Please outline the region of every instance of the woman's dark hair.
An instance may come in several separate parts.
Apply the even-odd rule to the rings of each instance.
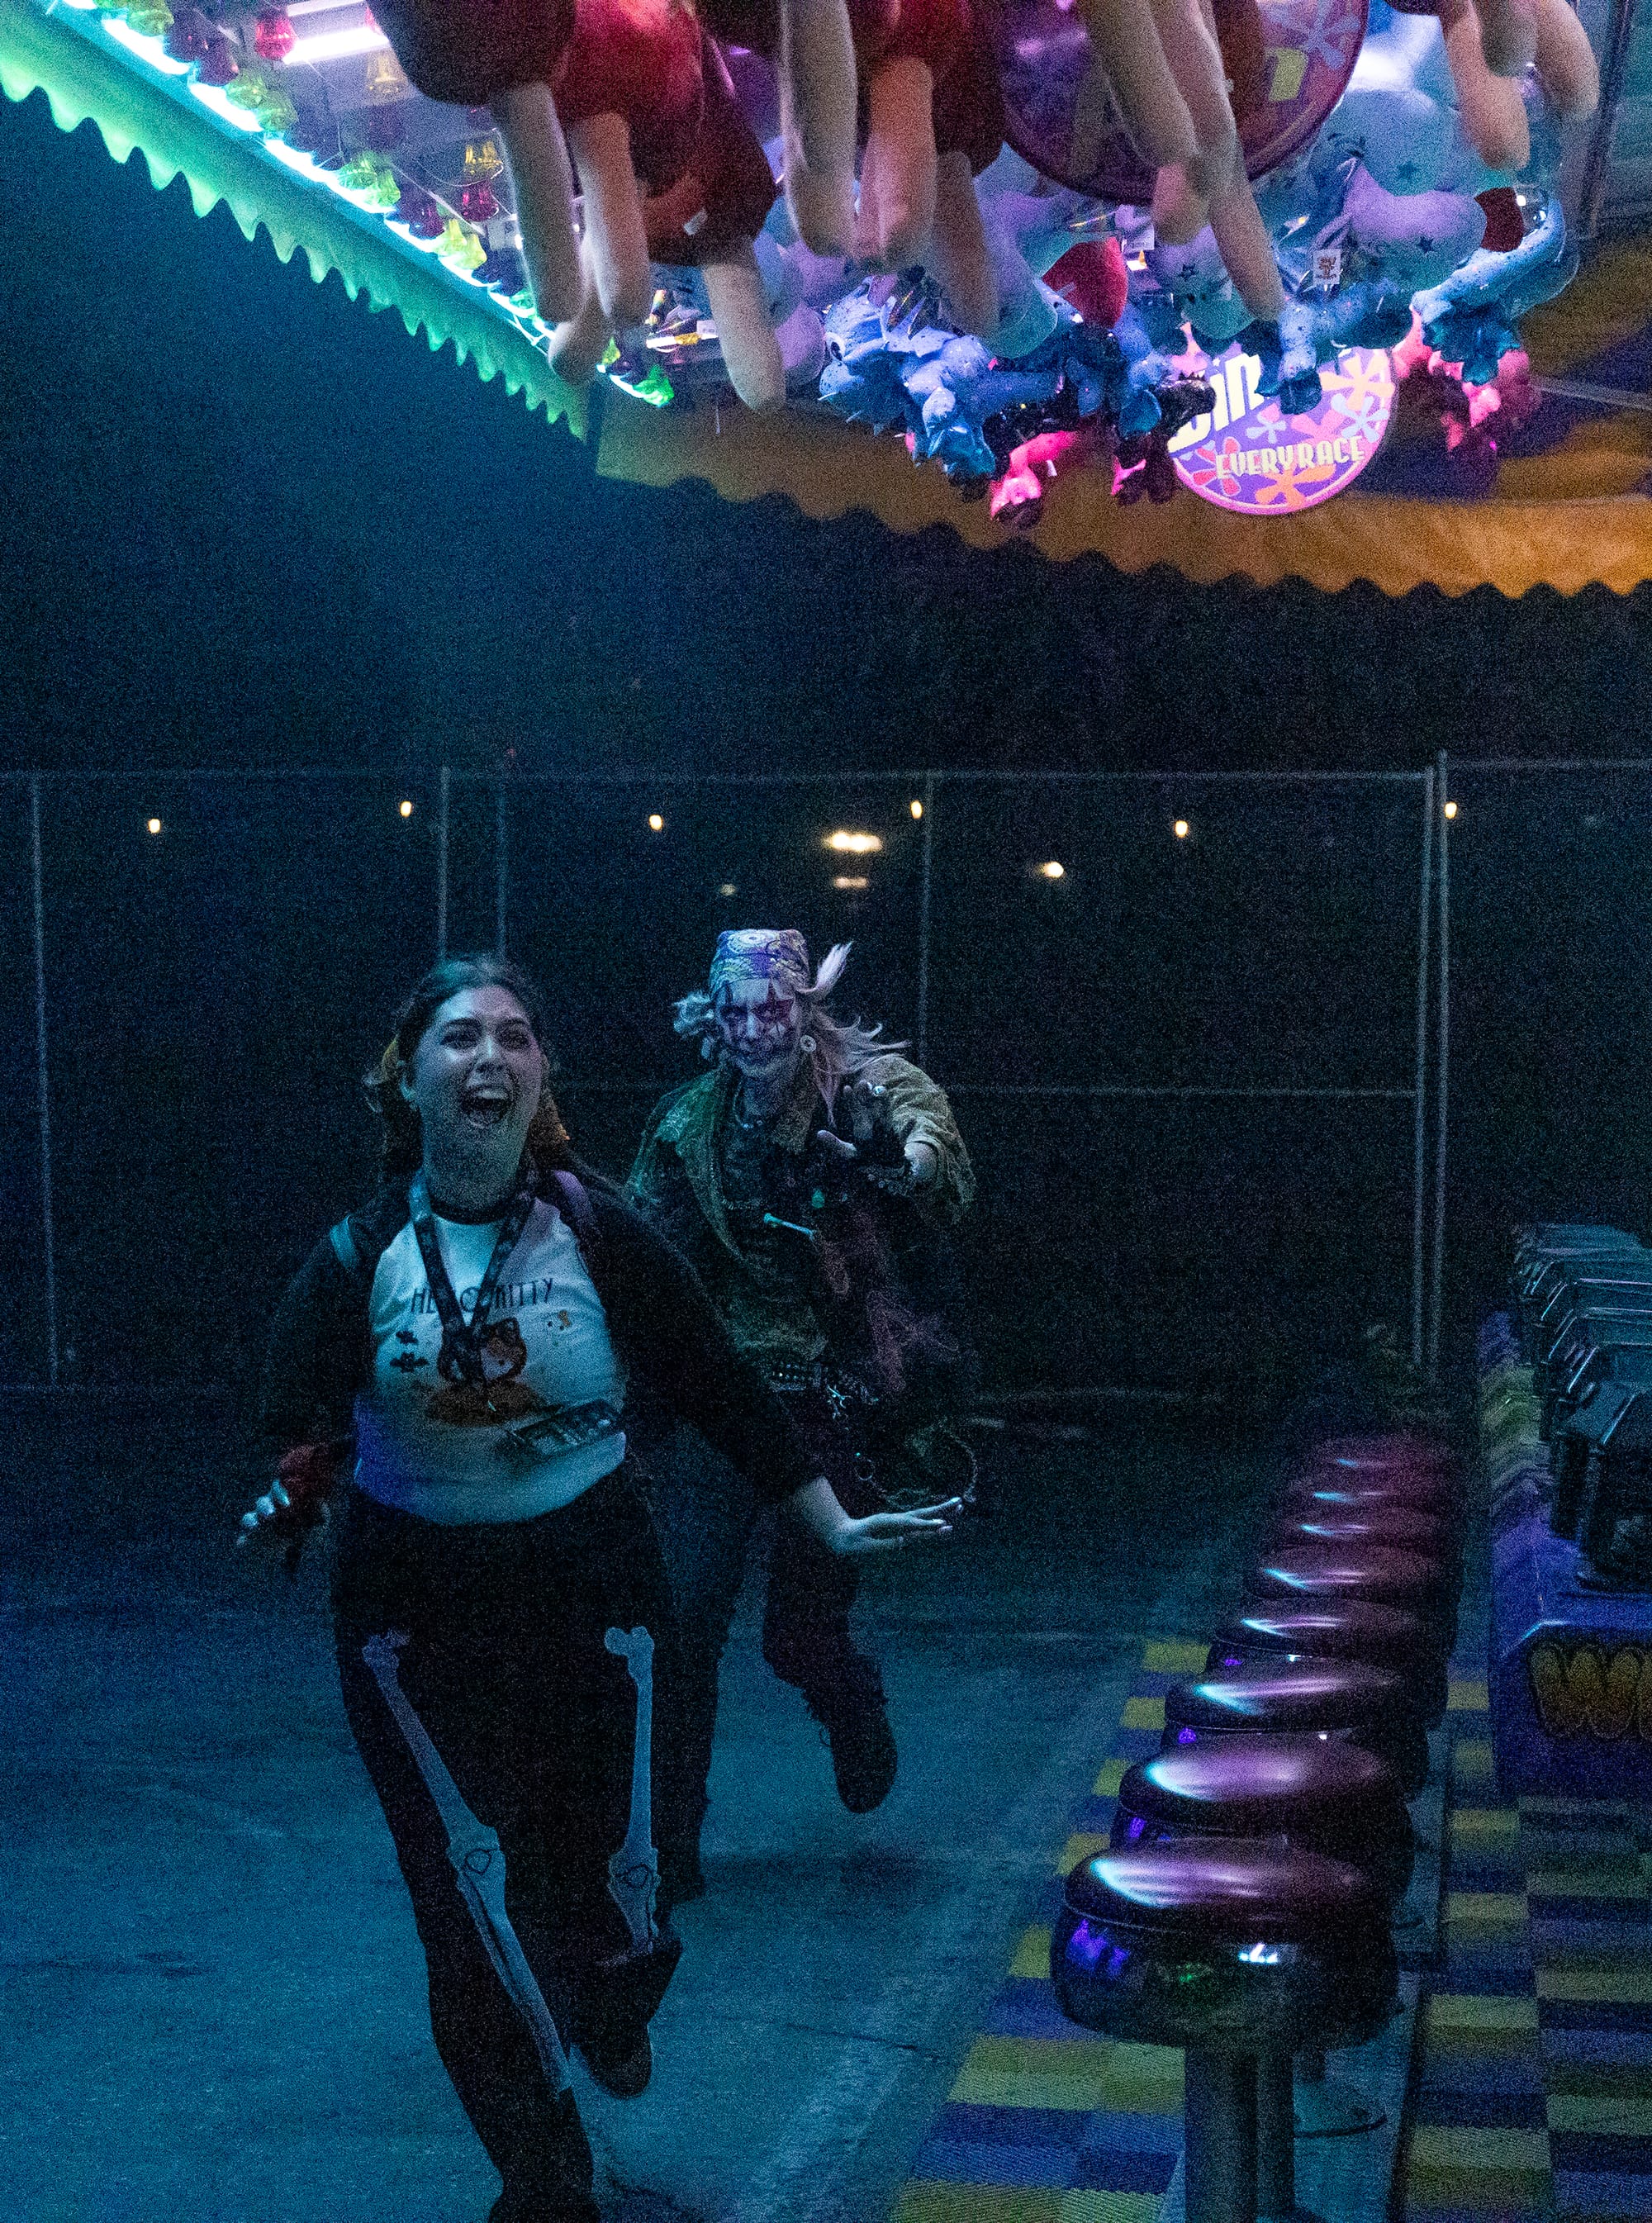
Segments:
[[[541,1167],[572,1164],[569,1141],[549,1086],[554,1059],[546,1036],[544,997],[530,975],[513,962],[487,953],[444,958],[424,974],[407,998],[395,1020],[392,1037],[376,1067],[365,1077],[364,1086],[383,1129],[382,1166],[386,1174],[416,1170],[423,1160],[423,1136],[418,1112],[400,1095],[399,1068],[411,1060],[438,1009],[465,990],[494,986],[503,989],[520,1005],[547,1060],[546,1080],[527,1135],[528,1147]]]

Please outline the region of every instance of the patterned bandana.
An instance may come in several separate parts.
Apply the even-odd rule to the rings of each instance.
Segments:
[[[812,986],[809,955],[804,935],[795,929],[756,929],[725,931],[719,935],[709,973],[708,988],[714,1003],[722,986],[737,980],[765,979],[795,996],[807,996]]]

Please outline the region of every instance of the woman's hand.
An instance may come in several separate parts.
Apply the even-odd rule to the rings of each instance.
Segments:
[[[236,1544],[240,1549],[255,1539],[267,1536],[300,1547],[306,1533],[328,1518],[327,1496],[332,1485],[337,1458],[333,1445],[319,1443],[300,1445],[287,1452],[279,1463],[278,1473],[270,1488],[242,1518]]]
[[[874,1514],[858,1520],[849,1516],[828,1481],[822,1476],[800,1489],[789,1502],[800,1518],[822,1544],[837,1556],[865,1556],[950,1535],[953,1517],[962,1510],[963,1501],[956,1497],[909,1512]]]
[[[828,1546],[838,1556],[862,1556],[947,1536],[952,1533],[952,1520],[962,1509],[962,1500],[956,1498],[907,1513],[878,1513],[857,1520],[845,1515],[843,1526],[836,1531]]]
[[[269,1492],[257,1499],[254,1508],[242,1515],[236,1541],[238,1549],[258,1538],[271,1537],[291,1542],[317,1519],[326,1518],[325,1505],[305,1517],[279,1478],[273,1483]]]

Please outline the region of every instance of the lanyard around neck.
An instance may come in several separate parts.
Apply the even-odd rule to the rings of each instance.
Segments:
[[[437,1369],[444,1379],[462,1378],[473,1384],[486,1385],[481,1342],[503,1272],[520,1237],[537,1200],[532,1179],[526,1181],[508,1205],[467,1324],[443,1257],[422,1169],[410,1185],[409,1205],[413,1229],[443,1333]]]

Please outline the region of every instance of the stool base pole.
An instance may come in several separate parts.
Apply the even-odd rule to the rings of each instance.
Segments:
[[[1294,2108],[1297,2137],[1307,2138],[1359,2135],[1376,2128],[1386,2119],[1385,2111],[1368,2101],[1349,2084],[1326,2075],[1326,2055],[1321,2050],[1305,2051],[1296,2056]]]
[[[1257,2214],[1257,2063],[1249,2056],[1212,2054],[1196,2048],[1185,2055],[1184,2175],[1186,2223],[1255,2223]]]
[[[1262,2056],[1256,2062],[1257,2092],[1257,2209],[1259,2217],[1272,2219],[1291,2218],[1296,2212],[1294,2150],[1296,2132],[1292,2062],[1287,2054]]]

